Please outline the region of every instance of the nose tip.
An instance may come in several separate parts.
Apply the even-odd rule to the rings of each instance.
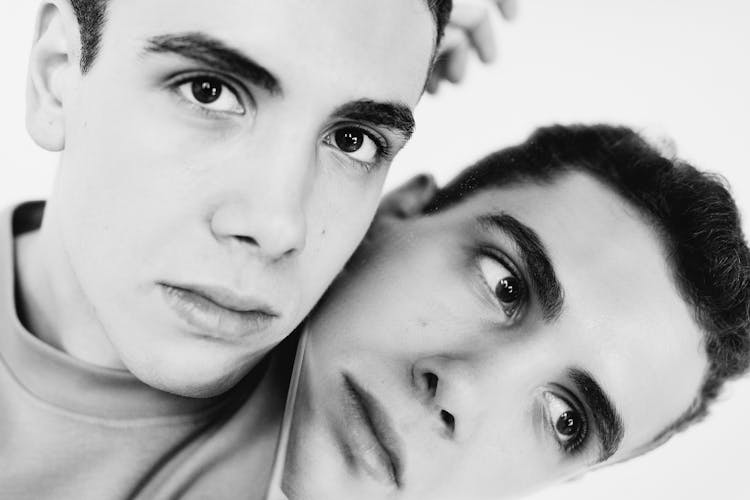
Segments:
[[[273,258],[281,258],[298,253],[304,249],[306,242],[306,223],[304,213],[300,210],[291,210],[285,212],[268,215],[266,220],[258,223],[253,237],[258,248],[265,254]]]
[[[305,215],[302,209],[295,207],[277,207],[274,211],[267,207],[261,211],[240,204],[223,206],[214,213],[211,219],[211,230],[217,239],[237,243],[241,246],[274,261],[300,252],[304,249],[306,242],[306,224]]]
[[[412,378],[422,401],[432,417],[438,419],[442,434],[450,438],[458,438],[467,433],[474,424],[475,417],[479,412],[480,403],[475,385],[469,370],[462,366],[462,361],[439,356],[418,360],[412,367]]]

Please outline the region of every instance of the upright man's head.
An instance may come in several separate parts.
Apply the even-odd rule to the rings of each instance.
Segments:
[[[304,317],[354,250],[372,219],[388,165],[413,132],[412,110],[422,94],[439,33],[446,21],[451,1],[399,0],[372,1],[236,0],[208,3],[195,0],[43,0],[30,65],[28,127],[35,140],[46,149],[62,151],[61,167],[45,215],[37,267],[54,286],[33,288],[58,331],[34,333],[55,338],[74,355],[104,366],[127,368],[150,385],[179,394],[207,396],[225,390]]]
[[[464,172],[425,204],[425,188],[414,183],[393,194],[362,245],[313,316],[286,482],[290,496],[337,498],[506,498],[640,454],[701,415],[723,382],[748,366],[750,311],[750,257],[733,200],[721,182],[681,162],[662,156],[628,128],[596,127],[552,127],[538,131],[525,144],[493,154]]]

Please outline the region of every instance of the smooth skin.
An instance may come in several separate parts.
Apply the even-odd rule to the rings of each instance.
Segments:
[[[81,74],[79,29],[69,2],[52,0],[41,3],[29,71],[28,129],[38,145],[61,154],[60,166],[41,229],[17,241],[19,276],[24,321],[32,332],[50,344],[89,364],[131,372],[152,387],[186,396],[209,397],[228,389],[304,318],[358,244],[372,218],[390,162],[408,139],[410,114],[421,96],[434,49],[435,24],[423,0],[385,0],[373,8],[372,1],[228,0],[218,8],[196,0],[114,0],[109,6],[100,50],[89,73]]]
[[[443,211],[425,217],[420,211],[430,196],[415,183],[389,196],[363,245],[312,316],[284,486],[290,498],[487,499],[513,498],[598,467],[635,457],[691,406],[698,393],[708,365],[700,330],[674,284],[660,239],[639,213],[608,188],[584,173],[570,173],[549,184],[523,183],[482,191]],[[551,296],[533,285],[533,246],[507,229],[511,219],[533,232],[560,286],[560,303],[546,311]],[[368,430],[367,419],[386,431],[378,440],[393,451],[389,458]],[[351,387],[371,406],[368,418],[362,418]]]

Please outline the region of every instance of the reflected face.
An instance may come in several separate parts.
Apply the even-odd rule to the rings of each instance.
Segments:
[[[193,396],[212,396],[230,387],[266,350],[290,333],[308,312],[355,249],[371,221],[388,167],[411,133],[413,109],[419,99],[428,70],[435,37],[435,24],[424,0],[386,0],[375,6],[367,0],[305,1],[301,0],[225,1],[218,7],[194,0],[133,0],[109,3],[100,51],[89,73],[76,82],[65,101],[66,133],[62,168],[48,212],[56,214],[66,268],[81,296],[81,310],[105,335],[112,348],[106,365],[123,365],[147,383],[168,391]]]
[[[285,488],[302,498],[508,498],[578,474],[603,463],[612,463],[634,455],[690,407],[699,390],[707,365],[701,333],[673,284],[658,237],[634,210],[604,185],[581,173],[570,173],[549,184],[521,184],[481,192],[440,213],[408,219],[381,219],[312,319]]]

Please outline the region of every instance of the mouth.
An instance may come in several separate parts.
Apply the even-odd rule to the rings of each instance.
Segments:
[[[259,334],[268,329],[280,315],[268,306],[252,298],[234,292],[226,288],[191,285],[180,285],[159,282],[158,285],[167,304],[182,320],[198,330],[201,336],[225,340],[235,341]]]
[[[352,460],[361,466],[370,476],[379,481],[400,489],[403,485],[403,455],[401,442],[391,423],[389,416],[379,401],[362,387],[349,374],[344,374],[344,387],[347,400],[345,407],[345,417],[347,421],[348,449]]]

